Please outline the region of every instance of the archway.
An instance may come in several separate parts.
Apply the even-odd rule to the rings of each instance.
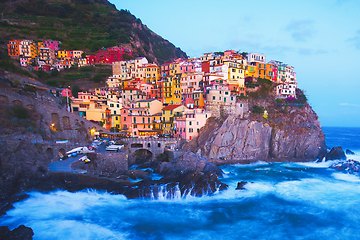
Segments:
[[[54,157],[53,154],[53,149],[51,148],[47,148],[46,150],[46,154],[48,159],[52,159]]]
[[[66,152],[65,149],[61,148],[59,150],[59,154],[57,154],[61,157],[62,157],[66,156]]]
[[[53,125],[54,123],[54,126],[53,126],[56,130],[60,130],[61,129],[60,122],[59,114],[57,113],[51,113],[51,120]]]
[[[62,125],[65,130],[71,130],[70,120],[68,116],[64,116],[63,118],[62,116]]]
[[[0,104],[9,104],[9,100],[7,96],[1,95],[0,96]]]
[[[14,100],[12,101],[13,105],[14,106],[22,106],[22,102],[19,100]]]
[[[30,111],[34,111],[35,110],[35,106],[31,104],[29,104],[25,107]]]
[[[152,152],[146,149],[138,149],[131,154],[128,159],[128,166],[130,167],[134,164],[140,165],[146,162],[150,159],[152,158],[153,154]]]

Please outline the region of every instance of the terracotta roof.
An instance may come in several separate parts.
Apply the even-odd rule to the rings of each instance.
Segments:
[[[120,89],[123,90],[140,90],[136,88],[127,87]]]
[[[182,105],[169,105],[165,107],[164,106],[163,110],[173,110],[181,106],[184,106]]]

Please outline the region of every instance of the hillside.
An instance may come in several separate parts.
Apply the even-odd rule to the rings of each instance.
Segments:
[[[132,49],[135,56],[146,56],[150,62],[155,62],[159,64],[170,61],[174,59],[188,56],[182,50],[153,32],[137,18],[128,11],[122,10],[117,10],[114,5],[106,0],[55,0],[51,1],[37,0],[22,0],[4,1],[0,1],[0,8],[3,15],[3,21],[0,22],[0,34],[2,38],[2,45],[9,39],[24,39],[41,40],[50,39],[62,41],[60,48],[68,50],[82,50],[88,54],[96,52],[102,47],[108,47],[116,45],[120,45]]]

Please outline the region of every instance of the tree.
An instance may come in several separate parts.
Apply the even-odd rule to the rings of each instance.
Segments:
[[[72,90],[72,95],[76,98],[78,98],[78,92],[80,92],[81,91],[79,87],[80,86],[75,85],[73,87],[72,85],[71,92]]]
[[[50,74],[50,76],[55,77],[59,75],[59,71],[55,68],[53,68]]]

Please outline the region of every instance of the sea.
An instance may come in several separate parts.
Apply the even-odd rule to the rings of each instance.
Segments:
[[[89,190],[72,193],[60,189],[49,193],[29,192],[30,198],[14,204],[14,209],[7,211],[6,215],[0,217],[0,225],[7,225],[11,230],[22,224],[32,228],[34,232],[33,239],[175,239],[314,239],[319,240],[324,239],[360,239],[360,175],[338,171],[328,167],[336,161],[293,163],[268,163],[260,161],[252,164],[223,166],[224,175],[220,180],[229,185],[229,190],[218,191],[210,196],[195,197],[190,195],[181,197],[178,192],[171,196],[163,190],[158,199],[128,199],[122,195],[114,195],[110,193]],[[357,155],[346,155],[350,159],[360,161],[360,128],[323,127],[328,148],[342,146],[344,150],[349,149]],[[245,190],[236,190],[237,182],[246,181]]]

